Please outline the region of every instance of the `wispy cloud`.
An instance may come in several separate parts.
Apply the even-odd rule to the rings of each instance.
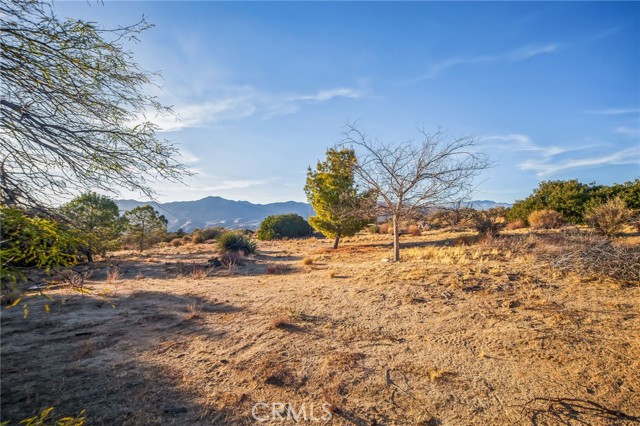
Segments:
[[[536,160],[527,160],[518,166],[523,170],[532,170],[536,172],[537,176],[541,177],[556,174],[563,171],[574,169],[590,168],[611,165],[636,164],[640,164],[640,148],[634,147],[612,153],[608,155],[576,159],[569,159],[555,162],[550,159]]]
[[[301,100],[317,101],[320,102],[327,101],[337,97],[352,98],[359,98],[365,95],[363,91],[351,88],[338,88],[336,89],[326,90],[322,90],[312,95],[304,95],[290,98],[294,101]]]
[[[623,126],[619,126],[614,129],[614,132],[620,134],[634,138],[640,136],[640,129],[638,128],[632,128]]]
[[[277,116],[295,113],[306,104],[327,102],[337,98],[357,99],[366,95],[365,90],[344,87],[335,89],[321,90],[311,94],[272,94],[244,87],[236,89],[236,93],[215,101],[197,103],[193,104],[179,104],[173,107],[177,116],[163,116],[155,117],[152,121],[163,131],[176,131],[186,128],[202,127],[208,125],[229,121],[239,120],[254,116],[258,116],[267,119]]]
[[[519,48],[510,52],[504,55],[512,61],[519,61],[529,59],[537,56],[557,52],[560,46],[558,44],[552,43],[553,44],[541,45],[530,45]]]
[[[608,108],[610,109],[592,110],[585,111],[586,114],[609,115],[637,114],[640,114],[640,108]]]
[[[509,134],[505,135],[489,135],[482,137],[482,140],[489,141],[497,141],[502,143],[496,145],[500,148],[515,151],[527,151],[539,153],[544,157],[550,157],[567,152],[583,148],[571,148],[555,146],[543,146],[533,143],[529,136],[520,134]]]
[[[190,187],[186,190],[193,191],[202,191],[209,192],[226,190],[235,189],[242,189],[260,185],[264,185],[270,182],[267,180],[223,180],[220,184],[208,186],[200,187]]]
[[[537,56],[554,53],[560,49],[560,45],[555,43],[540,45],[526,45],[513,50],[497,54],[489,54],[463,57],[452,57],[441,60],[430,65],[424,74],[406,82],[410,84],[434,78],[440,75],[445,71],[454,67],[479,63],[498,62],[516,62],[530,59]]]

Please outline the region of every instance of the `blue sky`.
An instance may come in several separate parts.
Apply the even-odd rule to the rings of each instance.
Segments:
[[[131,46],[139,63],[146,69],[162,72],[162,89],[149,88],[164,104],[172,105],[182,120],[154,118],[163,129],[162,136],[179,144],[183,161],[192,166],[197,175],[186,180],[187,186],[164,183],[155,184],[160,201],[191,200],[211,195],[262,203],[288,200],[305,201],[303,189],[307,167],[323,157],[327,148],[340,141],[344,124],[358,120],[360,128],[384,141],[402,141],[418,137],[417,127],[429,130],[446,129],[451,136],[472,134],[482,140],[482,149],[498,164],[480,177],[474,198],[509,202],[526,197],[543,179],[570,179],[607,184],[640,178],[640,2],[473,2],[127,2],[105,1],[103,6],[81,2],[56,2],[58,15],[90,19],[106,27],[134,23],[144,14],[155,27],[142,35],[140,44]]]

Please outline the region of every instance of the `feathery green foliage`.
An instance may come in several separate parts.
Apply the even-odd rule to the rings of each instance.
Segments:
[[[57,266],[68,266],[77,262],[77,249],[81,243],[73,233],[61,226],[59,222],[47,217],[42,217],[18,208],[0,206],[0,276],[3,282],[16,282],[25,277],[21,270],[30,267],[47,270]]]
[[[67,195],[79,190],[94,190],[98,188],[113,193],[125,188],[152,196],[154,191],[148,186],[148,177],[177,180],[188,171],[175,161],[177,149],[169,142],[157,136],[157,126],[145,118],[158,114],[170,114],[172,110],[161,105],[147,90],[147,86],[154,83],[155,75],[140,68],[125,44],[137,41],[137,35],[151,27],[143,18],[140,22],[111,29],[100,28],[95,22],[57,17],[50,0],[11,0],[0,3],[0,17],[2,56],[0,79],[3,83],[0,104],[0,159],[0,203],[43,207],[59,200],[52,194]]]
[[[372,215],[375,205],[375,193],[371,191],[360,193],[355,182],[354,169],[357,162],[355,152],[351,149],[338,149],[330,148],[326,154],[326,161],[317,163],[316,170],[308,169],[305,191],[308,200],[317,215],[309,217],[309,222],[312,227],[327,236],[335,239],[334,248],[338,247],[340,238],[354,235],[368,225],[372,220]]]

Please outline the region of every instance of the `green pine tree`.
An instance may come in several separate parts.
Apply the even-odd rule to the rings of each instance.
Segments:
[[[305,191],[309,202],[315,211],[316,215],[309,218],[309,222],[313,228],[334,239],[334,249],[338,247],[339,242],[342,237],[353,236],[371,222],[371,215],[375,201],[373,192],[359,192],[354,176],[354,169],[357,161],[354,150],[348,149],[331,149],[326,152],[327,159],[323,162],[318,162],[316,170],[308,169]]]

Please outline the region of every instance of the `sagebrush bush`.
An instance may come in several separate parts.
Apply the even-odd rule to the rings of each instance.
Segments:
[[[511,222],[510,222],[506,225],[506,229],[511,230],[515,230],[525,228],[527,226],[525,221],[521,219],[517,219]]]
[[[536,229],[553,229],[561,227],[563,223],[563,218],[562,214],[556,211],[552,210],[539,210],[531,213],[527,218],[530,226]]]
[[[217,242],[219,249],[224,252],[241,252],[245,255],[247,255],[255,253],[257,246],[255,242],[250,240],[247,236],[236,232],[227,232],[220,235]]]
[[[380,233],[380,227],[381,226],[373,224],[375,225],[371,225],[367,228],[367,232],[370,234],[376,234]]]
[[[180,239],[173,239],[170,243],[171,246],[174,247],[179,247],[183,245],[183,241]]]
[[[489,211],[475,211],[471,218],[471,226],[477,231],[479,235],[483,236],[492,237],[497,236],[502,228],[504,227],[504,223],[496,216]]]
[[[420,228],[416,225],[410,225],[407,230],[408,233],[414,236],[419,236],[422,234]]]
[[[629,223],[632,217],[632,211],[628,209],[626,203],[621,198],[616,197],[603,204],[590,209],[584,216],[585,223],[600,233],[607,236],[613,236],[621,231],[627,223]]]
[[[220,227],[213,227],[211,228],[197,229],[193,232],[191,237],[193,243],[201,244],[209,240],[217,239],[223,233],[228,232],[224,228]]]
[[[257,232],[257,238],[261,240],[270,240],[286,238],[294,238],[308,236],[312,234],[313,230],[309,224],[300,216],[296,214],[284,214],[280,215],[273,215],[266,218],[262,221]]]
[[[390,228],[392,229],[392,228],[389,223],[384,223],[380,225],[379,226],[379,233],[382,234],[386,234],[388,233]]]

